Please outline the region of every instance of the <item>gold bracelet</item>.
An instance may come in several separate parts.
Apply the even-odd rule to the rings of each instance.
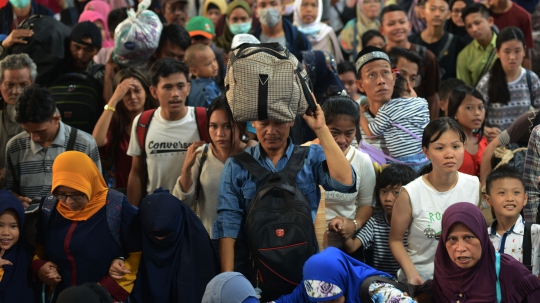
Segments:
[[[113,112],[117,111],[115,109],[115,107],[109,106],[108,104],[104,106],[104,110],[109,110]]]

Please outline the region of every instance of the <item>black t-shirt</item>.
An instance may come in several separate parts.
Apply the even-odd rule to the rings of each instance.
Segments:
[[[429,44],[423,41],[421,37],[421,33],[417,33],[412,35],[408,37],[409,42],[425,46],[429,50],[434,53],[438,60],[440,69],[441,77],[443,81],[450,78],[456,78],[457,57],[459,53],[466,45],[460,36],[453,35],[453,36],[449,46],[442,56],[440,54],[443,50],[450,36],[446,31],[442,38],[438,41],[434,43]]]

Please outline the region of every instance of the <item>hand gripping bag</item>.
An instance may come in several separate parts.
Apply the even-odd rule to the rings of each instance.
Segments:
[[[163,26],[158,16],[152,11],[146,9],[150,4],[150,0],[144,0],[139,4],[136,14],[133,9],[127,10],[128,18],[119,24],[115,30],[115,45],[113,55],[113,60],[117,63],[124,66],[132,64],[137,64],[145,61],[153,55],[158,46]]]
[[[294,55],[278,43],[249,44],[245,43],[235,49],[229,59],[225,81],[226,95],[235,120],[242,122],[264,120],[273,120],[277,122],[292,122],[297,114],[301,115],[305,113],[308,108],[314,112],[316,108],[316,104],[309,87],[309,79],[307,73]]]

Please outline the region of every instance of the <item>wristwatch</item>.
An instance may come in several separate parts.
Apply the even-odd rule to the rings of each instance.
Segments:
[[[109,110],[113,112],[115,112],[115,107],[109,106],[108,104],[104,106],[104,110]]]

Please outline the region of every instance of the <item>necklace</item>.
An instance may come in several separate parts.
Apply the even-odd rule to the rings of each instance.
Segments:
[[[440,190],[439,190],[431,180],[429,175],[431,174],[429,173],[427,174],[426,175],[428,180],[433,187],[434,188],[439,192],[445,192]],[[456,183],[457,184],[458,179],[456,176],[456,179],[453,185],[448,189],[446,191],[455,187]],[[457,175],[457,172],[456,173]]]

